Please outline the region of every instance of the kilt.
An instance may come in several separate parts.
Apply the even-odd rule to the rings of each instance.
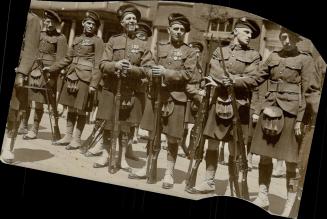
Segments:
[[[100,89],[98,92],[98,109],[96,118],[106,120],[106,124],[105,129],[108,130],[112,130],[113,126],[114,114],[114,106],[115,96],[113,92],[106,89]],[[139,99],[136,95],[135,98],[134,104],[131,109],[120,109],[119,114],[119,123],[120,129],[121,131],[129,133],[132,126],[139,123],[142,116],[142,106],[140,98]]]
[[[14,110],[18,110],[23,109],[21,110],[27,109],[28,105],[28,93],[27,89],[22,87],[18,87],[14,86],[13,89],[12,96],[10,102],[10,109]]]
[[[174,108],[172,114],[168,117],[166,118],[162,118],[161,122],[162,126],[162,133],[166,134],[166,135],[181,139],[183,137],[185,113],[186,103],[180,102],[173,100],[174,102]],[[141,122],[140,126],[141,128],[146,130],[151,131],[154,129],[154,103],[148,98],[146,98],[146,103],[144,113]]]
[[[144,110],[145,106],[145,96],[146,94],[142,92],[136,92],[135,95],[135,101],[133,107],[131,111],[131,120],[134,124],[134,126],[138,126],[140,124]]]
[[[29,102],[33,101],[44,104],[47,104],[47,99],[45,90],[31,89],[29,87],[28,92],[28,100]],[[57,88],[56,80],[54,79],[52,80],[56,83],[52,86],[52,91],[54,92],[48,91],[48,93],[49,97],[48,97],[51,102],[50,98],[52,98],[56,97],[56,86]],[[51,93],[55,95],[53,97],[51,94]]]
[[[284,111],[284,126],[281,133],[278,137],[274,139],[266,137],[263,132],[261,123],[262,121],[262,112],[259,118],[258,122],[254,131],[252,143],[251,148],[251,152],[258,155],[261,155],[286,161],[287,162],[297,162],[298,160],[299,144],[298,140],[295,135],[294,126],[296,121],[296,117],[289,114]]]
[[[192,110],[191,106],[192,102],[191,101],[187,101],[186,105],[185,116],[185,123],[189,123],[193,124],[195,123],[195,119],[197,112],[197,111]]]
[[[79,110],[85,110],[85,108],[86,108],[89,95],[89,83],[79,80],[77,86],[78,86],[78,90],[77,93],[72,94],[67,91],[67,83],[64,83],[64,86],[61,94],[59,100],[59,104],[61,104],[65,106],[72,107]]]
[[[232,140],[233,138],[233,130],[232,119],[227,120],[218,118],[216,115],[215,104],[212,104],[208,115],[208,120],[207,120],[203,134],[210,138],[217,140],[222,140],[227,142]],[[238,109],[240,117],[241,125],[243,133],[243,137],[245,141],[246,140],[248,135],[249,125],[249,107],[247,106],[239,106]]]

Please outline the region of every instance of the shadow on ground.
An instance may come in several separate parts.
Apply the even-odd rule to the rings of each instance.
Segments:
[[[24,148],[14,149],[15,157],[15,161],[20,162],[34,162],[49,159],[55,156],[48,151],[46,150],[30,149]]]

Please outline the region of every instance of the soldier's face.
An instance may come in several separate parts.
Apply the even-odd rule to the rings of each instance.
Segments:
[[[282,33],[280,36],[280,40],[283,47],[283,49],[288,50],[292,49],[293,48],[295,43],[293,42],[288,33]]]
[[[135,15],[131,13],[126,14],[124,17],[123,17],[121,21],[121,25],[126,31],[130,32],[134,32],[136,30],[137,26],[137,19]]]
[[[252,35],[252,30],[250,28],[240,27],[239,28],[235,28],[234,33],[234,34],[236,37],[238,41],[241,45],[248,45],[251,39]]]
[[[44,23],[43,21],[45,28],[45,30],[48,32],[54,31],[56,28],[56,22],[53,20],[49,18],[44,19]]]
[[[186,32],[184,26],[182,24],[176,23],[174,24],[173,24],[169,27],[168,28],[168,32],[170,36],[170,39],[174,41],[183,41],[184,37]]]
[[[96,28],[96,24],[95,21],[94,21],[91,19],[86,19],[88,20],[84,20],[82,23],[83,28],[84,26],[84,33],[89,33],[89,34],[93,33],[91,34],[95,33]]]

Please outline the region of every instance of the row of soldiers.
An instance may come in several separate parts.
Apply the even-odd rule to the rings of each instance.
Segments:
[[[155,130],[155,111],[154,96],[151,85],[156,77],[161,77],[161,106],[160,131],[167,136],[167,150],[166,169],[162,187],[167,190],[174,186],[174,171],[179,143],[183,139],[185,122],[194,123],[197,113],[197,108],[202,104],[209,90],[204,87],[211,87],[212,94],[203,133],[208,143],[205,155],[206,170],[205,179],[197,185],[185,191],[194,194],[215,192],[215,176],[217,169],[220,141],[228,142],[229,152],[228,171],[232,182],[237,159],[242,150],[235,144],[235,125],[233,119],[237,113],[243,134],[243,140],[247,146],[247,152],[260,155],[259,172],[259,193],[253,203],[263,208],[269,208],[268,193],[273,166],[272,157],[286,162],[287,201],[282,215],[288,216],[296,196],[298,179],[296,174],[302,131],[301,126],[306,110],[316,116],[320,95],[320,79],[310,54],[300,51],[295,45],[301,38],[296,34],[282,27],[279,38],[283,48],[279,51],[274,51],[264,63],[260,63],[261,57],[259,53],[249,47],[250,40],[260,36],[260,27],[252,20],[243,17],[236,22],[230,44],[216,49],[208,61],[208,72],[203,72],[199,58],[204,46],[196,42],[189,45],[184,43],[185,34],[190,31],[191,26],[187,17],[179,13],[172,13],[168,18],[168,26],[169,41],[157,43],[155,55],[150,51],[147,39],[151,34],[151,29],[147,26],[140,28],[141,13],[135,6],[127,4],[120,7],[117,13],[123,32],[111,37],[106,44],[95,33],[100,24],[99,14],[88,10],[82,23],[83,33],[75,38],[70,48],[66,51],[67,44],[65,36],[57,32],[55,27],[61,20],[56,12],[49,10],[44,11],[45,32],[40,31],[39,18],[34,13],[29,13],[20,64],[16,71],[16,80],[9,111],[6,136],[11,139],[16,137],[18,126],[19,109],[26,108],[26,99],[36,102],[33,127],[24,138],[28,140],[36,138],[43,111],[43,103],[55,102],[56,95],[48,95],[40,88],[47,84],[55,91],[58,75],[64,75],[59,94],[59,103],[68,107],[65,137],[52,143],[56,145],[65,145],[67,150],[81,149],[81,137],[86,121],[86,112],[90,110],[89,103],[90,96],[97,92],[98,108],[96,117],[98,121],[105,121],[102,134],[104,152],[93,167],[111,166],[111,174],[121,169],[128,171],[130,179],[147,179],[149,158],[144,167],[133,172],[126,161],[126,156],[129,142],[137,125],[148,131],[150,136]],[[14,159],[13,146],[7,143],[3,148],[2,159],[10,162]],[[119,139],[120,157],[118,161],[109,159],[117,136]],[[267,93],[264,98],[257,98],[259,85],[267,82]],[[230,86],[234,89],[238,113],[234,112],[229,91]],[[118,95],[121,100],[117,113],[115,105]],[[26,93],[22,87],[26,86],[28,82],[28,98],[21,93]],[[147,146],[147,156],[151,155],[150,140]],[[202,79],[206,81],[205,86],[199,86]],[[118,120],[118,137],[115,132],[117,125]],[[253,129],[252,122],[257,124]]]

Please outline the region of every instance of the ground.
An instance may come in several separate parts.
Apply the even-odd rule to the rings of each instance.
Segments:
[[[55,146],[51,144],[51,133],[48,114],[45,113],[41,122],[38,139],[32,140],[23,140],[21,134],[17,137],[14,150],[15,160],[14,165],[45,171],[86,179],[128,187],[154,192],[196,200],[217,195],[225,195],[228,179],[228,170],[226,165],[218,165],[218,169],[216,173],[216,193],[208,195],[198,195],[190,194],[184,191],[185,185],[185,178],[189,163],[189,159],[178,156],[174,171],[175,183],[174,188],[167,190],[162,188],[162,180],[164,176],[165,166],[166,150],[161,150],[158,159],[158,182],[155,184],[147,184],[145,180],[138,180],[128,179],[128,173],[122,170],[113,175],[108,173],[108,168],[102,168],[94,169],[92,166],[97,157],[86,157],[78,152],[78,150],[68,151],[62,146]],[[281,214],[286,198],[286,180],[284,176],[283,178],[272,178],[271,184],[269,189],[270,213],[275,214]],[[145,149],[145,141],[141,139],[138,143],[133,145],[134,153],[141,159],[138,161],[128,160],[129,165],[134,169],[141,168],[145,163],[146,156]],[[250,201],[253,201],[257,194],[258,190],[258,169],[254,168],[248,174],[248,182],[250,197]],[[197,183],[201,182],[204,177],[205,169],[205,162],[203,161],[200,165],[198,172]],[[81,140],[85,140],[91,132],[93,125],[86,124]],[[59,123],[62,136],[65,131],[65,118],[60,118]],[[253,160],[254,167],[258,167],[259,157],[254,155]],[[228,147],[225,147],[225,161],[228,157]],[[33,110],[29,122],[31,128],[33,117]],[[140,130],[140,135],[146,135],[145,131]]]

